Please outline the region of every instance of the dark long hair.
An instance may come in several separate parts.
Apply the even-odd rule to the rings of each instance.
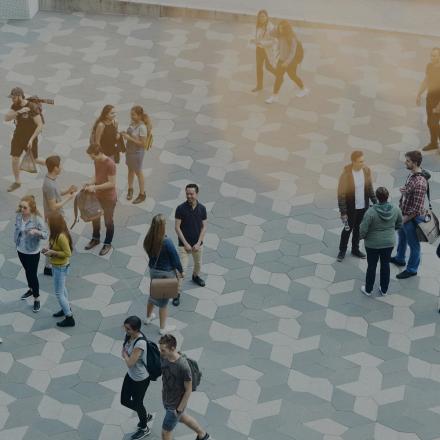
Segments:
[[[100,115],[96,120],[93,126],[91,133],[91,140],[93,136],[93,141],[94,143],[94,138],[97,126],[100,122],[104,122],[108,115],[114,108],[114,106],[109,104],[108,104],[103,107],[103,108]]]
[[[60,213],[56,212],[49,215],[48,220],[49,232],[50,230],[49,237],[49,242],[51,246],[55,243],[61,234],[64,234],[68,240],[71,252],[73,250],[72,239],[69,231],[63,216]]]
[[[165,235],[166,225],[166,217],[162,214],[158,214],[153,217],[152,222],[144,240],[143,245],[145,252],[148,254],[149,258],[155,257],[159,257],[159,255],[163,240]]]
[[[288,42],[290,47],[292,45],[294,40],[297,40],[297,37],[290,23],[286,20],[282,20],[278,25],[278,31],[277,33],[279,37],[285,37]],[[280,27],[282,27],[285,29],[285,33],[281,35],[279,32]]]
[[[260,25],[259,20],[261,14],[265,14],[267,18],[266,25],[264,25],[267,29],[267,25],[269,20],[269,16],[267,10],[263,9],[261,10],[259,10],[256,17],[256,28],[262,27],[264,26]]]

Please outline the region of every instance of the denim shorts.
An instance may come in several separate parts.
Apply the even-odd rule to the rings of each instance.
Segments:
[[[181,417],[184,413],[178,414],[177,413],[175,409],[171,409],[165,408],[166,413],[163,421],[162,428],[165,431],[169,432],[173,431],[179,422]]]
[[[143,148],[135,151],[127,151],[126,154],[126,164],[128,168],[130,171],[139,172],[142,170],[143,166],[143,161],[145,153],[145,151]]]
[[[150,279],[156,279],[158,278],[162,279],[167,278],[172,278],[176,277],[176,275],[174,271],[164,271],[152,268],[150,268]],[[160,308],[164,308],[168,305],[169,299],[157,299],[153,298],[150,296],[148,300],[148,303],[156,306]]]

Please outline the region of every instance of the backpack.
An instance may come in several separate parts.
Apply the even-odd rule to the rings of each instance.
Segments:
[[[143,333],[140,334],[143,335],[135,340],[133,346],[140,340],[145,340],[147,344],[147,364],[144,363],[143,356],[141,360],[149,375],[149,380],[156,381],[161,375],[161,369],[160,352],[157,344],[147,339]],[[129,339],[129,335],[125,335],[124,346],[126,345]]]
[[[196,391],[197,387],[200,385],[202,374],[196,361],[192,359],[187,357],[187,356],[183,354],[180,356],[183,356],[187,361],[191,371],[192,381],[192,391]]]
[[[88,192],[84,190],[79,191],[75,198],[74,203],[74,213],[75,219],[71,227],[71,230],[78,221],[78,210],[79,210],[81,219],[85,222],[90,222],[101,217],[103,210],[99,201],[95,193]]]

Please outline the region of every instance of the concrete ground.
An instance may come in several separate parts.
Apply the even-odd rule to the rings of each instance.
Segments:
[[[64,160],[64,186],[85,181],[93,169],[85,153],[92,123],[103,104],[115,103],[122,128],[127,126],[130,105],[140,102],[153,117],[155,144],[145,161],[149,199],[136,207],[125,201],[126,168],[123,162],[118,166],[118,194],[114,251],[104,258],[82,251],[90,236],[90,225],[81,223],[74,228],[75,248],[68,285],[78,326],[64,330],[57,329],[51,313],[58,309],[50,278],[41,275],[42,311],[34,315],[29,304],[18,299],[27,287],[11,238],[15,209],[22,194],[36,194],[40,204],[43,173],[24,176],[25,186],[10,195],[5,189],[12,180],[8,158],[11,127],[3,124],[0,134],[1,175],[0,210],[0,383],[0,440],[102,440],[125,439],[135,430],[136,418],[119,404],[119,392],[126,367],[120,357],[123,321],[128,314],[144,314],[148,281],[144,272],[147,264],[141,245],[152,215],[161,212],[169,216],[168,231],[173,238],[173,210],[184,198],[183,185],[195,181],[201,185],[200,199],[210,211],[203,270],[208,285],[201,289],[187,281],[181,307],[170,309],[181,349],[198,361],[204,376],[199,390],[191,396],[190,410],[217,440],[338,440],[439,439],[440,380],[437,301],[440,277],[434,247],[424,246],[420,276],[399,283],[393,267],[390,296],[365,298],[359,290],[365,276],[366,262],[348,256],[342,264],[335,261],[341,227],[336,208],[336,180],[354,148],[362,148],[375,176],[375,185],[386,185],[396,197],[406,175],[402,162],[403,153],[427,143],[423,108],[415,108],[415,95],[432,47],[439,44],[431,38],[357,31],[297,29],[306,50],[300,74],[313,92],[307,98],[296,99],[292,84],[286,80],[279,105],[264,105],[274,79],[267,73],[265,92],[254,96],[254,52],[248,41],[254,32],[251,25],[179,19],[148,20],[128,17],[40,14],[32,21],[6,24],[0,28],[1,110],[7,111],[9,89],[19,84],[28,92],[55,99],[56,107],[45,106],[46,125],[41,141],[41,155],[60,154]],[[145,400],[148,410],[154,413],[151,438],[160,438],[162,409],[159,382],[151,385]],[[439,156],[427,154],[423,165],[432,172],[431,192],[438,212]],[[150,338],[158,340],[157,322],[143,329]],[[175,438],[184,440],[195,437],[180,425]]]

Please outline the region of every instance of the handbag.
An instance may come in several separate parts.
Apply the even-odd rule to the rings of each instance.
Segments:
[[[20,165],[20,170],[31,173],[38,173],[37,169],[35,159],[33,156],[31,149],[27,149],[23,158]]]
[[[154,278],[150,280],[150,297],[154,299],[160,300],[165,299],[172,299],[178,297],[178,290],[179,282],[176,274],[176,278]],[[161,246],[154,268],[155,270],[162,248],[162,246]]]
[[[429,204],[429,208],[425,211],[425,219],[421,222],[416,225],[416,231],[417,237],[420,242],[427,242],[433,244],[437,239],[440,235],[439,221],[437,217],[432,210],[432,206],[430,196],[430,189],[429,182],[427,182],[427,195]]]

